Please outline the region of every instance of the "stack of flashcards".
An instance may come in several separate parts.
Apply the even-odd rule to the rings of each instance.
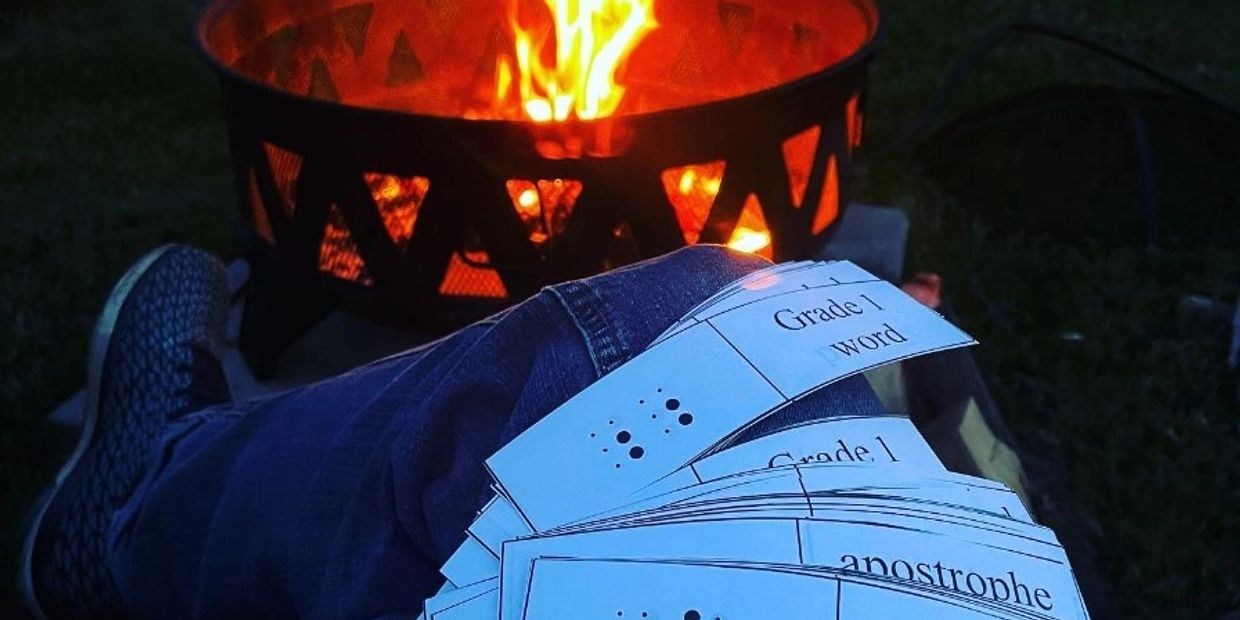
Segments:
[[[947,472],[906,417],[830,415],[738,443],[741,433],[775,411],[842,378],[914,356],[975,344],[973,339],[896,288],[847,262],[783,264],[742,278],[693,310],[641,354],[565,403],[487,460],[496,494],[468,528],[466,540],[441,569],[448,583],[424,605],[427,620],[619,619],[630,620],[977,618],[1083,618],[1087,615],[1065,554],[1052,531],[1035,523],[1016,495],[1000,483]]]

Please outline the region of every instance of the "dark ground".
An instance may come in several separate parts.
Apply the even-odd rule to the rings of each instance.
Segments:
[[[1240,289],[1240,202],[1234,141],[1201,114],[1150,112],[1163,221],[1163,244],[1151,252],[1139,238],[1140,194],[1123,133],[1090,116],[1046,107],[998,120],[991,130],[934,139],[916,159],[911,150],[870,169],[860,180],[860,199],[904,207],[915,222],[909,267],[941,271],[966,327],[984,343],[977,351],[1001,407],[1022,441],[1063,455],[1079,520],[1094,537],[1115,605],[1126,618],[1212,618],[1240,607],[1240,419],[1235,377],[1223,373],[1225,331],[1208,320],[1176,320],[1179,297],[1192,292],[1234,302]],[[162,241],[187,241],[229,255],[228,225],[233,209],[225,140],[213,78],[186,43],[195,3],[188,0],[129,2],[33,0],[0,8],[0,219],[0,446],[0,559],[12,567],[21,513],[72,445],[71,433],[44,424],[46,413],[82,383],[88,332],[111,284],[138,255]],[[1240,103],[1240,4],[1227,0],[1176,3],[1153,0],[1050,2],[954,0],[933,3],[882,1],[890,29],[873,76],[867,120],[868,152],[890,140],[898,123],[930,97],[951,61],[990,25],[1028,16],[1066,26],[1114,44],[1229,102]],[[949,109],[950,116],[1031,88],[1060,82],[1146,85],[1131,74],[1056,44],[1019,39],[985,60]],[[0,600],[13,600],[11,571],[0,571]]]

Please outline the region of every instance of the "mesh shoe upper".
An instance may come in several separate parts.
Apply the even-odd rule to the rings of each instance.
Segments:
[[[96,332],[91,364],[82,444],[61,473],[37,532],[32,556],[34,589],[40,606],[47,615],[77,617],[118,614],[118,592],[105,563],[107,529],[114,511],[130,497],[154,457],[153,446],[168,420],[181,413],[228,399],[227,387],[218,361],[228,310],[227,274],[220,262],[205,252],[182,246],[166,246],[154,251],[132,268],[112,294]]]

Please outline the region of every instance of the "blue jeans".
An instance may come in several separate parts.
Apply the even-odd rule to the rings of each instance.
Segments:
[[[431,344],[359,368],[329,380],[253,402],[216,407],[182,416],[168,427],[147,474],[132,498],[115,514],[109,535],[110,567],[131,611],[143,616],[198,616],[413,617],[443,581],[436,570],[463,539],[465,529],[490,493],[484,459],[577,392],[637,354],[684,313],[729,282],[769,263],[719,247],[698,246],[604,275],[551,287],[520,305]],[[751,438],[809,418],[874,413],[882,408],[864,378],[854,377],[819,391],[747,431]]]

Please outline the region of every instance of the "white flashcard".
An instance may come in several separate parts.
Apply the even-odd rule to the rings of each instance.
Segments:
[[[538,558],[729,561],[817,566],[922,584],[952,595],[989,599],[1054,618],[1083,618],[1083,607],[1063,550],[1045,535],[1022,536],[979,529],[946,516],[918,518],[887,515],[879,511],[863,515],[827,512],[812,519],[744,519],[669,524],[524,539],[505,543],[500,593],[501,619],[521,618],[533,563]]]
[[[768,514],[791,518],[813,518],[815,509],[850,506],[859,508],[889,501],[891,509],[909,513],[954,511],[964,518],[979,519],[994,527],[1007,527],[1006,520],[1011,519],[1024,523],[1032,523],[1032,519],[1017,495],[999,483],[944,471],[927,477],[912,471],[891,472],[871,465],[836,465],[816,463],[739,474],[653,496],[551,531],[555,533],[593,529],[609,529],[626,525],[676,520],[711,519],[727,514],[734,518],[743,513],[751,518]],[[1013,524],[1010,529],[1023,531],[1024,525]]]
[[[485,581],[439,593],[425,601],[423,613],[428,620],[434,620],[441,617],[437,615],[490,592],[497,592],[498,580],[493,578]],[[494,608],[492,608],[492,616],[494,613]]]
[[[967,527],[946,528],[938,524],[929,526],[924,531],[900,528],[910,520],[896,519],[879,524],[887,531],[866,533],[855,527],[829,519],[800,520],[799,534],[802,538],[803,560],[805,564],[837,567],[847,571],[918,583],[957,595],[1006,604],[1011,607],[1057,619],[1079,619],[1088,617],[1070,566],[1061,546],[1038,539],[1003,535]]]
[[[1017,495],[1000,483],[948,472],[906,416],[830,417],[800,423],[739,444],[747,429],[775,411],[836,380],[910,357],[976,343],[967,335],[895,287],[846,262],[805,262],[776,265],[740,278],[697,305],[643,352],[549,414],[486,461],[497,493],[467,529],[467,538],[440,570],[450,581],[424,605],[425,620],[612,618],[620,620],[688,620],[780,617],[867,620],[916,618],[1057,620],[1088,617],[1065,554],[1051,530],[1037,525]]]
[[[487,590],[476,594],[470,598],[459,602],[449,607],[444,608],[429,616],[429,620],[494,620],[497,614],[498,604],[498,588],[494,586]]]
[[[937,351],[976,344],[974,340],[936,313],[891,284],[879,281],[801,289],[769,297],[710,318],[707,323],[715,329],[787,397],[794,398],[835,380],[881,365]]]
[[[515,508],[506,497],[499,495],[487,504],[467,530],[470,536],[476,539],[497,557],[504,541],[534,533]]]
[[[855,416],[820,419],[798,425],[731,447],[698,460],[690,465],[699,479],[705,481],[743,472],[796,464],[823,463],[869,463],[879,466],[895,466],[919,469],[926,472],[945,471],[941,463],[910,420],[905,416],[883,415],[869,417]]]
[[[658,347],[652,348],[590,386],[521,434],[485,462],[494,478],[534,530],[541,531],[611,507],[683,465],[726,436],[786,401],[757,371],[708,325],[691,327]]]
[[[690,466],[698,481],[707,481],[749,471],[804,463],[870,463],[881,465],[920,468],[928,472],[946,472],[906,416],[859,417],[851,416],[810,421],[728,449],[695,462]],[[468,531],[477,541],[467,539],[440,571],[458,586],[498,575],[498,555],[503,542],[532,533],[508,501],[501,496],[488,503]],[[1003,501],[981,499],[974,505],[982,509],[1003,510],[1011,515],[1010,504],[1020,505],[1014,497],[1003,497]],[[961,498],[941,492],[934,496],[940,501]],[[677,487],[656,485],[665,492],[677,491]],[[479,550],[477,542],[482,542],[491,553]],[[662,482],[684,480],[679,477],[670,477]]]
[[[989,601],[949,594],[915,584],[828,569],[809,570],[794,566],[739,563],[659,562],[620,560],[587,560],[568,558],[540,558],[534,562],[525,620],[541,620],[549,618],[632,618],[655,620],[762,618],[806,618],[816,620],[887,620],[891,618],[932,618],[950,620],[991,620],[998,618],[1033,620],[1046,617]]]
[[[560,559],[538,559],[532,566],[528,606],[519,617],[529,620],[593,619],[652,620],[777,618],[781,620],[823,620],[825,611],[836,609],[838,584],[832,580],[801,574],[686,564]]]
[[[890,284],[873,282],[800,290],[750,304],[691,327],[633,359],[577,395],[488,459],[486,463],[497,483],[534,530],[542,531],[610,508],[671,473],[776,408],[813,389],[877,365],[925,353],[976,343],[970,337]]]
[[[492,553],[478,541],[468,535],[462,543],[443,565],[440,569],[440,573],[454,585],[458,587],[466,586],[494,577],[498,574],[499,566],[498,555]]]
[[[871,463],[881,466],[896,466],[916,469],[929,473],[946,471],[907,417],[895,415],[876,416],[849,416],[811,420],[741,444],[737,444],[699,459],[686,468],[673,473],[642,491],[643,498],[672,492],[705,482],[747,472],[796,464],[821,463]],[[615,513],[622,508],[615,508],[608,513]]]

